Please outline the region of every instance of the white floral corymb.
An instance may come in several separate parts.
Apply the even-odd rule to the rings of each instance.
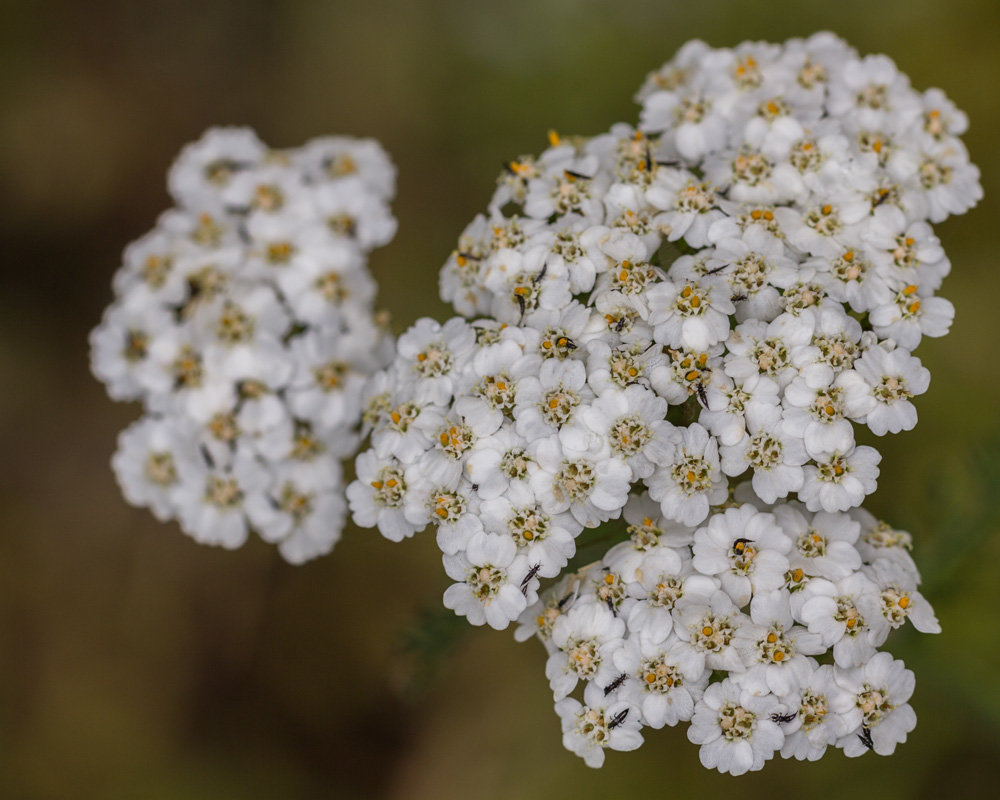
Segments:
[[[891,752],[913,726],[911,673],[878,649],[907,618],[921,631],[939,630],[907,550],[910,537],[870,518],[859,506],[876,489],[881,454],[855,437],[863,426],[877,437],[912,429],[930,375],[913,352],[923,337],[946,334],[954,308],[936,293],[951,266],[930,224],[970,209],[983,195],[961,139],[968,121],[938,89],[919,93],[887,57],[860,55],[830,33],[777,45],[749,42],[724,50],[693,41],[644,81],[639,120],[590,138],[550,135],[547,151],[507,162],[489,207],[469,224],[440,274],[441,295],[461,314],[444,324],[422,319],[401,338],[396,360],[369,383],[366,417],[371,438],[348,492],[356,521],[397,540],[432,523],[451,579],[444,603],[473,623],[502,628],[517,620],[517,638],[539,637],[550,653],[546,667],[567,747],[598,767],[606,749],[632,750],[643,742],[638,729],[688,722],[705,766],[736,774],[760,768],[773,754],[813,760],[832,744],[850,755]],[[389,494],[382,475],[397,476]]]
[[[176,207],[163,214],[153,231],[128,247],[115,281],[115,300],[91,337],[93,370],[116,399],[141,401],[145,416],[122,433],[112,465],[128,501],[149,507],[159,519],[175,518],[199,542],[232,548],[240,546],[253,528],[288,560],[296,564],[330,551],[340,534],[347,511],[340,460],[355,454],[362,408],[360,394],[366,378],[392,355],[392,341],[372,311],[376,286],[365,265],[368,251],[391,240],[396,226],[387,204],[393,192],[395,171],[381,147],[372,141],[330,137],[313,140],[298,150],[271,150],[246,128],[219,128],[186,147],[170,170],[168,183]]]

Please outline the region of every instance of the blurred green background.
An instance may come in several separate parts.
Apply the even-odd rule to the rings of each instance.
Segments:
[[[734,791],[747,798],[784,796],[913,798],[986,794],[1000,754],[1000,627],[993,615],[1000,606],[998,361],[997,259],[1000,8],[994,0],[807,3],[539,0],[532,2],[200,2],[9,0],[0,4],[0,381],[0,797],[7,798],[580,798],[639,797]],[[831,28],[864,52],[888,52],[919,88],[940,85],[972,118],[966,141],[983,173],[987,199],[978,209],[937,229],[955,266],[943,289],[959,311],[951,336],[925,342],[918,353],[934,376],[916,431],[883,440],[882,480],[870,508],[916,536],[916,556],[945,630],[939,637],[896,633],[889,646],[917,672],[918,727],[893,758],[828,756],[817,764],[774,761],[761,773],[736,779],[703,771],[682,730],[652,732],[637,754],[611,754],[603,771],[591,771],[562,748],[539,645],[516,645],[509,634],[471,629],[431,671],[403,651],[402,640],[447,585],[431,535],[395,546],[371,532],[349,529],[331,557],[294,569],[258,541],[233,554],[205,548],[122,501],[107,464],[117,432],[136,416],[136,408],[112,403],[88,373],[86,335],[111,297],[110,280],[124,245],[147,230],[167,204],[164,173],[179,147],[213,124],[250,123],[274,146],[294,146],[317,134],[343,132],[380,138],[399,165],[398,237],[371,260],[398,331],[423,314],[446,315],[436,296],[436,273],[466,222],[485,205],[502,159],[544,148],[546,129],[593,134],[637,114],[630,97],[642,78],[691,37],[729,46],[749,37],[777,40]]]

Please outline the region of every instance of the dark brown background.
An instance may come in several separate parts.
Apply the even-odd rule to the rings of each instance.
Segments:
[[[998,5],[990,0],[808,3],[525,0],[521,2],[202,2],[7,0],[0,13],[0,473],[0,798],[82,798],[603,798],[738,791],[740,796],[923,797],[973,795],[1000,756],[997,612],[999,607],[996,493],[998,301],[997,256]],[[917,430],[881,441],[883,479],[870,507],[917,536],[917,555],[946,632],[936,637],[896,634],[890,645],[917,673],[918,729],[892,759],[828,757],[818,764],[771,763],[764,773],[736,780],[703,771],[682,730],[652,732],[639,753],[611,755],[603,771],[590,771],[562,748],[538,647],[489,630],[470,631],[435,671],[414,689],[414,659],[401,654],[401,638],[447,586],[431,536],[393,546],[371,532],[349,529],[332,556],[303,568],[289,567],[260,542],[233,554],[196,546],[177,529],[123,503],[107,465],[116,435],[137,409],[111,403],[88,373],[86,336],[110,298],[110,278],[124,244],[146,231],[167,203],[164,173],[179,147],[213,123],[250,123],[273,146],[294,146],[319,133],[352,133],[379,137],[399,164],[399,236],[371,261],[398,331],[422,314],[445,315],[436,297],[436,272],[465,223],[485,204],[502,159],[543,148],[545,130],[592,133],[637,116],[630,97],[644,76],[693,36],[726,46],[747,38],[782,39],[830,27],[865,52],[888,52],[921,88],[940,85],[972,118],[967,143],[984,172],[985,204],[938,229],[955,267],[943,290],[959,310],[952,336],[925,342],[918,353],[934,375]]]

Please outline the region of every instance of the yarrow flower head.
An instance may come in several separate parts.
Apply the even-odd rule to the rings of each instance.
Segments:
[[[506,162],[491,203],[463,231],[440,276],[441,295],[460,315],[443,324],[423,318],[400,338],[394,362],[368,382],[365,416],[370,439],[348,493],[355,520],[397,540],[433,525],[452,584],[444,603],[471,622],[501,628],[517,621],[517,639],[538,635],[550,655],[546,667],[567,747],[599,767],[607,749],[631,750],[643,743],[639,729],[687,722],[705,766],[736,774],[760,768],[775,754],[813,760],[833,745],[852,755],[890,752],[913,726],[912,674],[879,647],[908,618],[920,631],[938,630],[900,531],[891,536],[859,506],[876,489],[880,453],[855,439],[861,425],[877,436],[911,429],[930,376],[913,352],[923,337],[946,334],[954,309],[937,293],[950,265],[930,225],[974,206],[983,193],[961,140],[966,120],[938,89],[919,94],[886,56],[861,56],[830,33],[776,45],[748,42],[726,50],[692,42],[646,79],[638,94],[639,120],[593,137],[550,136],[546,151]],[[608,546],[603,559],[581,567],[576,551],[581,544]]]
[[[122,433],[112,464],[127,500],[150,508],[159,519],[177,519],[186,533],[203,543],[239,547],[253,528],[294,564],[328,552],[340,535],[346,514],[341,460],[355,453],[362,411],[360,393],[368,376],[392,357],[393,345],[382,318],[374,312],[375,284],[365,265],[370,250],[391,240],[396,226],[387,204],[393,193],[395,170],[375,141],[335,137],[316,139],[295,150],[271,150],[247,128],[215,128],[184,149],[170,170],[167,183],[176,206],[163,214],[152,231],[128,247],[114,281],[115,299],[91,336],[91,368],[114,399],[140,401],[144,416]],[[385,496],[393,497],[392,470],[383,479]]]

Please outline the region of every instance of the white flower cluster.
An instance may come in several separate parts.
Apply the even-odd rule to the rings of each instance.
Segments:
[[[93,370],[115,399],[141,401],[144,416],[122,433],[112,464],[128,502],[149,507],[158,519],[178,518],[184,531],[202,543],[239,547],[253,528],[294,564],[328,552],[340,535],[346,513],[341,460],[355,453],[361,414],[361,390],[368,376],[392,358],[392,340],[372,310],[377,286],[365,266],[368,252],[392,239],[396,225],[387,204],[394,190],[395,169],[375,141],[319,137],[296,150],[271,150],[248,128],[215,128],[184,149],[170,170],[168,184],[176,206],[162,215],[155,229],[128,247],[114,282],[116,298],[91,336]]]
[[[473,623],[502,628],[518,618],[551,648],[549,672],[568,746],[598,766],[605,750],[639,746],[638,728],[690,719],[706,765],[737,773],[760,767],[773,752],[814,759],[832,742],[851,753],[890,752],[912,726],[912,675],[876,649],[908,614],[922,630],[937,630],[933,614],[916,593],[917,573],[906,553],[873,551],[858,506],[876,487],[880,453],[855,441],[855,425],[879,436],[915,427],[914,397],[928,389],[929,373],[911,353],[922,337],[946,334],[954,313],[950,302],[934,295],[951,266],[929,224],[967,210],[982,196],[977,173],[959,139],[967,120],[938,89],[919,94],[886,56],[862,57],[829,33],[807,39],[718,50],[693,41],[645,82],[639,127],[621,124],[594,138],[551,137],[546,152],[507,163],[490,206],[467,227],[441,273],[441,294],[462,315],[442,325],[423,318],[399,339],[395,362],[370,383],[366,415],[372,447],[360,455],[348,495],[355,521],[397,541],[433,523],[451,585],[443,602]],[[562,574],[582,533],[624,513],[633,538],[538,602],[540,580]],[[588,681],[583,705],[567,696],[581,677]],[[749,476],[735,506],[730,483]],[[707,686],[715,669],[728,675]]]
[[[688,738],[701,746],[702,765],[735,774],[759,769],[774,755],[815,761],[833,744],[854,757],[869,750],[889,755],[915,726],[915,714],[907,703],[914,689],[913,673],[878,647],[907,619],[924,633],[941,630],[929,604],[917,591],[919,576],[908,551],[911,539],[860,510],[811,513],[798,501],[764,505],[745,483],[734,492],[748,502],[730,502],[714,509],[704,525],[694,530],[663,517],[657,503],[647,496],[632,497],[625,509],[629,538],[612,547],[601,561],[563,579],[525,613],[516,637],[523,640],[537,634],[549,652],[546,671],[562,723],[565,745],[592,766],[602,765],[606,749],[631,750],[642,744],[641,730],[689,721]],[[568,696],[583,683],[583,702]],[[725,674],[712,682],[713,671]]]

